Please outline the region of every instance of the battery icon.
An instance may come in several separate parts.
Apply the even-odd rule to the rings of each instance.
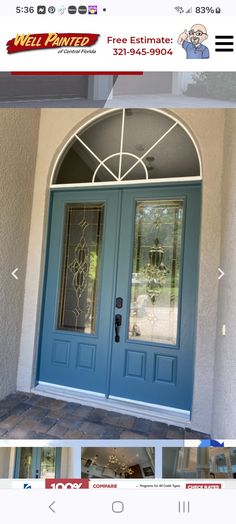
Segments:
[[[215,10],[216,15],[217,14],[220,14],[221,12],[221,8],[219,7],[218,6]]]

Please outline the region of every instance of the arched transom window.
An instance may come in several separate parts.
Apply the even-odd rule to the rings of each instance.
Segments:
[[[195,145],[190,135],[180,122],[161,111],[152,109],[120,109],[107,112],[91,121],[76,133],[67,145],[60,158],[53,176],[53,186],[72,184],[119,184],[154,181],[189,179],[193,180],[201,178],[199,156]]]

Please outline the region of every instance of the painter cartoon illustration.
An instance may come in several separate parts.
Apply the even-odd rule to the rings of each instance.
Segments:
[[[203,42],[208,39],[207,29],[204,25],[200,24],[196,24],[188,31],[186,30],[179,35],[177,42],[185,49],[186,53],[186,59],[207,59],[210,57],[209,50],[207,46],[203,45]]]

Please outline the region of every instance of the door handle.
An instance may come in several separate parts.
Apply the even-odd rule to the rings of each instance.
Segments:
[[[122,325],[122,316],[120,314],[116,314],[115,317],[115,341],[116,343],[120,342],[120,338],[119,334],[121,323]]]

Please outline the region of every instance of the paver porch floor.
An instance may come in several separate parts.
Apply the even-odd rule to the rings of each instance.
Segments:
[[[33,394],[17,392],[0,401],[0,439],[7,439],[128,439],[200,439],[209,438],[209,435],[159,422],[155,422],[144,419],[96,408],[85,406],[75,403],[67,402]]]

